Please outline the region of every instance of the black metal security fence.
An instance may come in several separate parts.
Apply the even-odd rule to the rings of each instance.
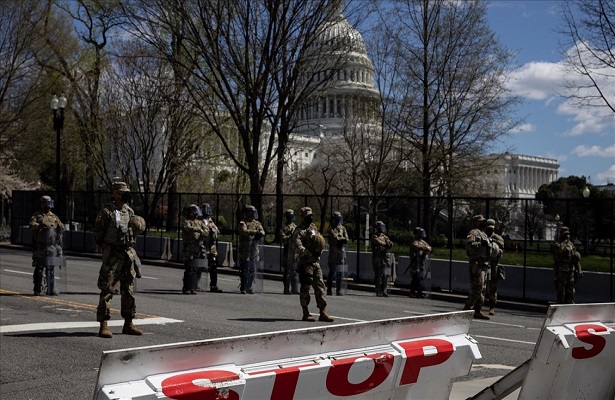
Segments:
[[[615,199],[552,199],[544,203],[531,199],[459,197],[404,197],[392,196],[376,198],[365,196],[342,196],[284,195],[281,199],[274,194],[264,194],[260,199],[259,219],[267,232],[266,244],[279,246],[278,235],[282,218],[276,218],[277,210],[294,209],[298,220],[300,207],[311,207],[315,215],[314,222],[325,233],[333,211],[341,211],[350,237],[349,250],[356,253],[355,280],[369,279],[367,259],[360,254],[369,253],[369,240],[376,220],[386,223],[388,237],[394,242],[396,257],[407,256],[412,230],[415,226],[423,226],[434,249],[433,257],[449,262],[448,284],[441,284],[441,289],[453,290],[455,277],[452,270],[455,260],[467,261],[464,244],[467,233],[471,228],[473,215],[481,214],[496,221],[496,231],[507,239],[503,263],[521,267],[523,271],[521,297],[526,298],[527,268],[552,268],[551,245],[557,238],[560,226],[568,226],[582,256],[584,269],[600,272],[608,278],[608,299],[613,300],[613,239],[615,235]],[[213,217],[221,231],[221,242],[236,243],[238,223],[241,219],[243,207],[250,202],[250,196],[243,193],[180,193],[172,195],[162,194],[156,202],[151,198],[144,204],[145,194],[134,193],[131,205],[137,213],[146,219],[148,227],[137,250],[143,258],[181,261],[181,210],[187,205],[209,203],[212,208]],[[109,192],[83,192],[49,193],[37,191],[14,191],[10,212],[12,244],[28,244],[28,225],[31,215],[39,206],[40,197],[46,194],[55,199],[55,212],[66,224],[65,249],[77,251],[94,251],[95,247],[91,235],[97,211],[112,198]]]

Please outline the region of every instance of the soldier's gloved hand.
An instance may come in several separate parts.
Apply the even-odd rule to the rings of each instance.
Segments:
[[[486,247],[490,247],[490,241],[486,239],[482,239],[481,242],[482,245]]]
[[[262,238],[262,234],[261,232],[257,230],[254,235],[254,239],[259,240]]]

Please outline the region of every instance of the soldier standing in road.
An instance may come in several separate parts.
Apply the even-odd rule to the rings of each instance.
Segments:
[[[64,226],[59,217],[53,213],[54,201],[48,196],[42,196],[40,199],[40,210],[36,211],[32,216],[29,224],[33,237],[33,245],[32,266],[34,267],[33,280],[34,286],[33,290],[35,296],[41,296],[43,273],[45,269],[44,260],[48,257],[55,257],[62,256],[62,236]],[[47,265],[47,295],[59,295],[55,288],[55,282],[54,265]]]
[[[209,291],[215,293],[220,293],[224,292],[217,286],[217,275],[218,277],[217,268],[217,256],[218,258],[217,243],[219,230],[211,217],[212,213],[212,209],[210,203],[204,203],[201,207],[203,222],[208,230],[208,234],[205,240],[205,249],[207,253],[208,265],[210,281],[209,285],[210,287]],[[202,271],[197,271],[197,289],[201,275]]]
[[[121,307],[121,315],[125,321],[122,331],[123,334],[134,335],[142,335],[143,331],[135,326],[132,322],[136,312],[134,292],[134,284],[137,273],[135,269],[136,252],[133,247],[137,236],[145,230],[145,221],[134,213],[128,205],[130,201],[130,191],[124,182],[115,182],[112,186],[112,202],[105,205],[97,215],[93,234],[97,244],[102,251],[102,265],[99,272],[98,287],[101,291],[97,311],[97,321],[100,322],[99,337],[112,338],[112,333],[109,328],[107,322],[111,317],[111,303],[114,293],[114,286],[120,281]]]
[[[466,251],[469,258],[470,291],[463,310],[475,309],[474,318],[489,320],[490,317],[482,313],[482,308],[484,301],[483,288],[484,290],[486,272],[489,268],[489,258],[491,246],[489,239],[484,231],[485,219],[482,215],[475,215],[473,218],[473,228],[468,234],[466,240]]]
[[[328,234],[329,251],[328,258],[328,263],[329,271],[327,281],[327,295],[332,295],[333,280],[335,279],[336,283],[336,295],[342,295],[341,286],[342,288],[342,271],[337,270],[339,266],[346,264],[346,255],[345,246],[348,242],[349,238],[346,229],[343,224],[343,217],[339,211],[335,211],[332,216]]]
[[[194,204],[189,204],[184,209],[183,213],[185,218],[183,222],[182,230],[183,254],[184,269],[182,294],[196,294],[199,274],[205,267],[206,252],[205,243],[207,239],[209,230],[205,224],[200,218],[201,214],[199,207]]]
[[[581,256],[572,242],[569,228],[563,226],[560,230],[560,240],[553,245],[553,255],[555,263],[555,282],[557,297],[557,303],[564,304],[575,304],[575,287],[574,289],[575,280],[582,277],[583,273],[581,267]]]
[[[410,245],[410,270],[411,276],[410,293],[410,297],[424,298],[423,291],[423,285],[422,283],[425,272],[425,260],[432,251],[432,247],[424,240],[425,236],[425,231],[420,227],[416,227],[413,231],[413,239]]]
[[[314,296],[318,307],[320,311],[319,321],[332,322],[334,319],[328,315],[326,308],[327,304],[326,300],[325,287],[320,266],[320,257],[325,245],[325,239],[318,231],[316,227],[313,223],[313,214],[311,208],[304,206],[301,210],[301,224],[295,231],[293,238],[301,285],[300,288],[300,302],[303,312],[302,321],[315,321],[315,319],[309,312],[308,307],[310,300],[310,286],[314,291]]]
[[[285,217],[286,221],[280,232],[281,241],[283,246],[282,251],[283,284],[284,285],[283,294],[299,294],[296,281],[296,263],[294,259],[294,244],[292,240],[293,235],[297,225],[294,222],[295,217],[294,210],[288,208],[285,213]]]
[[[389,297],[388,290],[388,281],[393,276],[395,265],[393,253],[391,251],[393,244],[386,234],[386,227],[383,221],[376,221],[375,226],[374,233],[371,238],[372,264],[375,276],[375,292],[378,297]]]
[[[495,315],[495,307],[497,303],[497,286],[503,270],[500,262],[504,249],[504,245],[505,245],[503,237],[495,233],[495,220],[489,218],[486,222],[485,232],[492,243],[491,253],[489,261],[490,267],[490,275],[488,291],[489,315]]]
[[[240,267],[240,290],[242,294],[254,294],[253,286],[256,269],[256,264],[259,260],[260,256],[258,246],[261,240],[265,235],[265,231],[262,225],[258,220],[258,214],[256,208],[251,205],[247,205],[244,210],[244,220],[240,221],[239,226],[239,237],[238,252]]]

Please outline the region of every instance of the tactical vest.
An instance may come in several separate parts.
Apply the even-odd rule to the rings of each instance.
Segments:
[[[109,204],[105,206],[107,213],[106,227],[103,238],[104,243],[112,247],[124,249],[128,249],[131,248],[135,241],[134,235],[130,223],[131,216],[135,213],[125,204],[120,210],[113,204]]]

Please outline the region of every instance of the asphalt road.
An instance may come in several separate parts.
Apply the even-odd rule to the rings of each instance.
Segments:
[[[302,322],[298,296],[282,295],[282,282],[265,280],[263,294],[241,295],[238,289],[238,276],[219,275],[219,285],[225,293],[200,293],[196,295],[181,294],[182,270],[145,264],[137,288],[137,325],[146,332],[142,337],[122,335],[119,308],[119,295],[113,299],[113,339],[99,339],[95,313],[99,293],[96,283],[100,260],[80,257],[68,257],[66,269],[62,271],[56,284],[62,293],[56,297],[32,297],[32,271],[30,253],[22,250],[0,249],[0,398],[13,400],[40,399],[84,400],[92,398],[102,351],[309,327],[326,322]],[[489,321],[473,321],[469,334],[478,341],[482,359],[475,361],[471,374],[458,380],[471,381],[503,375],[530,358],[544,319],[543,313],[502,309]],[[375,297],[370,291],[351,290],[347,296],[330,296],[328,310],[335,319],[334,324],[431,314],[461,310],[462,304],[432,299],[414,299],[394,295],[388,298]],[[312,300],[312,314],[317,311]]]

